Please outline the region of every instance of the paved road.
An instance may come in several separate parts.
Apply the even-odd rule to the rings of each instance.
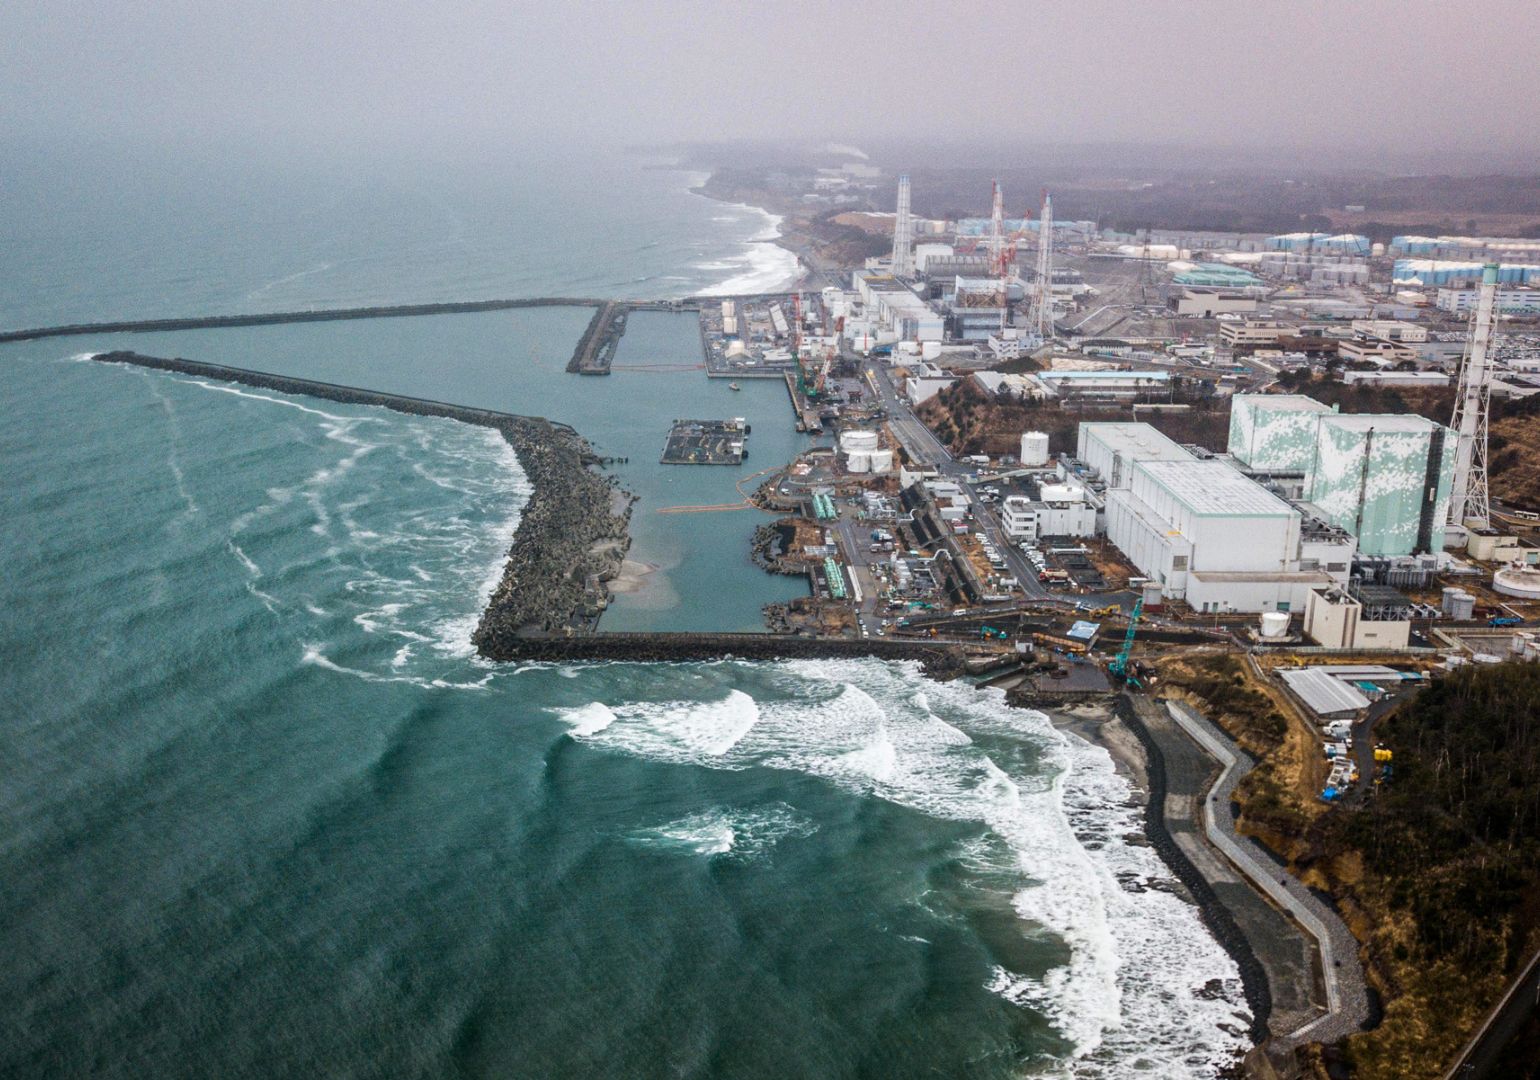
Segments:
[[[1038,579],[1036,569],[1008,538],[993,507],[981,500],[965,478],[971,471],[970,466],[955,460],[947,449],[914,414],[909,405],[899,396],[886,367],[880,361],[867,364],[872,374],[871,380],[888,415],[890,427],[915,463],[936,469],[938,473],[958,482],[967,496],[975,523],[1001,553],[1009,570],[1029,599],[1047,598],[1051,594]]]
[[[1230,802],[1237,786],[1252,769],[1252,762],[1231,740],[1200,715],[1180,703],[1167,702],[1172,720],[1224,767],[1209,796],[1204,826],[1206,836],[1254,885],[1285,910],[1316,940],[1327,998],[1327,1012],[1323,1015],[1273,1043],[1284,1050],[1313,1041],[1332,1043],[1358,1031],[1369,1015],[1368,998],[1356,940],[1340,918],[1324,903],[1236,831]]]

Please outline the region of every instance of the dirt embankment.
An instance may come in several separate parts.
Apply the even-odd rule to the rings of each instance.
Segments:
[[[1019,453],[1021,433],[1034,430],[1049,433],[1051,453],[1074,453],[1080,422],[1127,421],[1133,418],[1129,409],[1065,410],[1055,403],[1040,403],[990,395],[971,379],[964,379],[932,396],[917,409],[917,415],[955,455]],[[1140,416],[1177,441],[1223,450],[1228,439],[1228,409],[1222,406],[1199,405],[1186,412],[1154,412]]]

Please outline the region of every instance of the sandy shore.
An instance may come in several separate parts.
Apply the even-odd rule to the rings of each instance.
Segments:
[[[1143,748],[1136,737],[1116,714],[1101,705],[1080,705],[1046,712],[1054,725],[1108,751],[1118,773],[1128,779],[1142,792],[1148,791],[1147,760]]]
[[[610,593],[627,594],[636,593],[646,586],[648,577],[656,573],[661,568],[655,564],[626,559],[622,563],[619,575],[607,583]]]

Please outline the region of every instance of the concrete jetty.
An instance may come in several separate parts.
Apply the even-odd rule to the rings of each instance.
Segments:
[[[772,660],[822,658],[873,658],[919,662],[930,677],[948,679],[965,674],[961,650],[954,645],[884,639],[833,638],[764,633],[600,632],[591,635],[559,637],[536,635],[505,639],[488,656],[496,660],[561,662],[615,660],[642,662],[665,662],[710,660],[728,657],[747,660]]]
[[[470,313],[543,307],[603,307],[607,301],[588,298],[531,298],[393,305],[350,308],[120,321],[62,325],[0,332],[0,343],[57,337],[117,333],[159,332],[285,324]]]
[[[608,301],[599,307],[577,344],[566,368],[567,372],[585,375],[609,375],[621,336],[625,333],[628,314],[627,306],[615,301]]]
[[[701,299],[615,301],[599,298],[567,297],[534,297],[468,301],[457,301],[311,310],[111,321],[71,324],[0,331],[0,343],[24,341],[58,337],[119,333],[161,332],[287,324],[472,313],[545,307],[588,307],[599,309],[612,304],[623,307],[628,311],[642,310],[675,312],[699,309]]]

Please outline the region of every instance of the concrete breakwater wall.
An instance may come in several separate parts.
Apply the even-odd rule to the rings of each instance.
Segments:
[[[495,660],[564,662],[610,660],[644,662],[696,661],[730,657],[748,660],[761,660],[875,657],[879,659],[917,661],[932,678],[949,679],[965,674],[961,653],[950,646],[877,639],[826,638],[758,633],[619,633],[601,632],[589,635],[564,637],[526,636],[501,640],[488,657]]]
[[[572,427],[547,420],[194,361],[151,357],[129,352],[97,354],[97,361],[126,364],[352,404],[382,407],[407,414],[440,417],[497,429],[514,450],[533,488],[514,535],[502,580],[491,597],[472,639],[485,657],[494,658],[498,644],[525,634],[591,630],[610,599],[606,583],[618,575],[629,541],[627,530],[633,499],[593,467],[599,459]]]
[[[316,322],[470,313],[540,307],[602,307],[607,301],[589,298],[540,297],[532,298],[374,306],[367,307],[105,322],[62,325],[0,332],[0,343],[55,337],[128,332],[157,332]],[[651,306],[638,304],[633,307]]]
[[[606,375],[610,373],[618,343],[626,328],[629,307],[621,303],[612,301],[600,306],[580,338],[566,368],[567,372],[588,375]]]
[[[1246,936],[1214,888],[1173,839],[1166,822],[1166,804],[1168,785],[1164,753],[1126,695],[1120,694],[1114,702],[1114,712],[1135,736],[1145,753],[1148,800],[1143,830],[1152,847],[1193,898],[1208,929],[1236,964],[1241,978],[1245,999],[1252,1013],[1250,1036],[1258,1045],[1269,1037],[1268,1021],[1272,1012],[1272,995],[1266,972]]]

